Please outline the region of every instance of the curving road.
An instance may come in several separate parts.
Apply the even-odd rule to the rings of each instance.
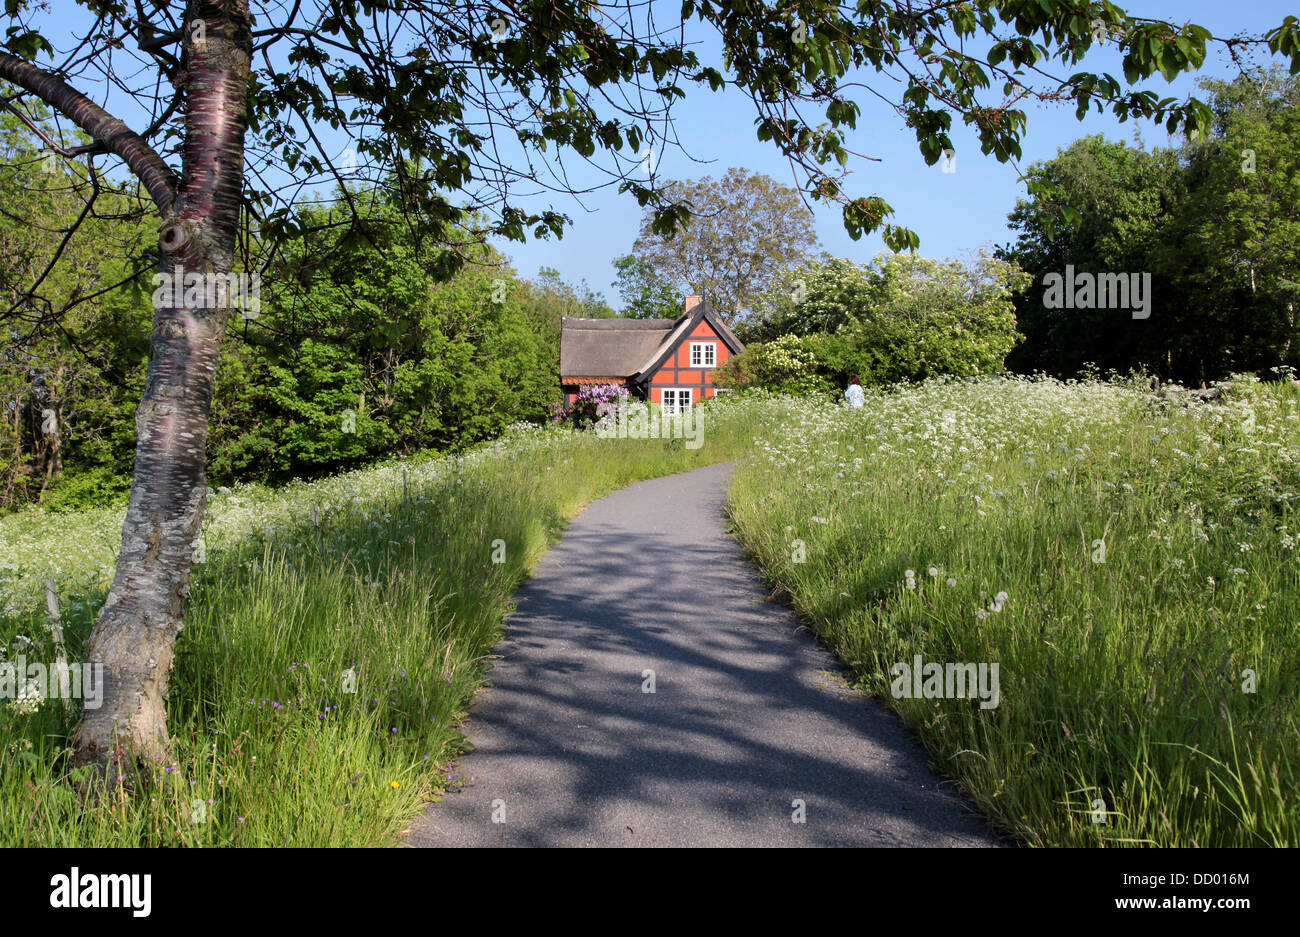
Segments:
[[[875,702],[846,691],[832,676],[842,668],[783,607],[766,601],[761,583],[724,527],[724,490],[730,463],[632,485],[586,507],[542,560],[520,592],[486,690],[475,700],[466,732],[476,748],[453,769],[453,777],[477,780],[431,807],[405,838],[411,846],[995,846],[1000,842],[984,820],[929,769],[926,755],[894,715]]]

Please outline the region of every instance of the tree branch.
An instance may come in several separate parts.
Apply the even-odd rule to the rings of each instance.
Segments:
[[[107,151],[121,158],[144,185],[164,217],[168,215],[178,187],[178,178],[158,153],[124,123],[110,114],[58,77],[8,52],[0,51],[0,77],[34,94],[47,104],[76,123]]]
[[[55,143],[51,136],[20,109],[6,99],[3,103],[4,108],[19,118],[45,145],[50,151],[60,156],[71,158],[87,154],[97,155],[105,152],[104,147],[98,143],[68,147]]]

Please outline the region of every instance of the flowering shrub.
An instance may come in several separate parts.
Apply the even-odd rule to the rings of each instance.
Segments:
[[[866,385],[922,380],[944,374],[966,376],[1002,372],[1004,360],[1018,340],[1012,295],[1028,286],[1029,278],[1019,267],[981,252],[967,262],[930,260],[911,253],[879,255],[869,267],[843,260],[813,261],[784,272],[767,292],[755,300],[755,319],[741,327],[748,345],[733,369],[743,374],[727,377],[733,387],[761,386],[780,392],[809,394],[822,382],[842,388],[854,374]]]
[[[752,345],[719,367],[714,374],[714,384],[720,388],[739,390],[764,389],[780,394],[807,396],[829,393],[833,389],[829,380],[819,373],[819,364],[807,338],[791,335],[786,335],[765,344]]]
[[[557,405],[553,413],[552,422],[572,424],[575,428],[584,429],[590,427],[603,418],[616,418],[621,409],[629,404],[630,395],[626,388],[612,384],[603,385],[585,385],[581,387],[575,399],[567,408]]]

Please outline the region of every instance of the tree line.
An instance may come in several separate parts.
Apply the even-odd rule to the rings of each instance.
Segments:
[[[1085,369],[1125,373],[1136,370],[1181,383],[1200,384],[1238,372],[1270,373],[1300,364],[1296,311],[1300,287],[1300,79],[1277,69],[1254,70],[1230,82],[1206,79],[1200,83],[1215,118],[1208,132],[1162,149],[1086,136],[1030,170],[1031,180],[1051,182],[1054,195],[1020,200],[1008,219],[1016,236],[998,255],[1022,266],[1034,280],[1015,297],[1018,326],[1023,338],[1007,360],[1011,369],[1072,376]],[[1067,269],[1097,273],[1138,273],[1151,276],[1150,318],[1136,318],[1121,309],[1051,308],[1044,302],[1047,277]]]
[[[213,398],[207,469],[211,485],[310,477],[421,449],[453,451],[495,436],[514,421],[541,421],[559,396],[557,367],[561,316],[615,316],[601,294],[545,268],[533,279],[520,278],[500,252],[480,240],[460,244],[464,263],[451,279],[442,278],[398,224],[376,226],[368,237],[354,237],[337,206],[305,204],[294,219],[303,233],[267,259],[256,242],[247,247],[259,265],[257,308],[235,311],[222,351]],[[135,449],[134,414],[145,380],[156,261],[157,212],[129,186],[75,173],[65,161],[48,161],[37,138],[11,115],[0,115],[0,288],[14,307],[0,360],[0,511],[38,502],[51,509],[74,509],[122,497],[129,490]],[[372,217],[396,220],[397,210],[380,189],[354,189],[348,196]],[[84,208],[91,187],[97,187],[94,213],[63,243],[72,218]],[[61,247],[64,261],[40,276]],[[22,314],[35,306],[61,315]]]
[[[793,393],[829,393],[856,374],[865,383],[887,384],[944,374],[1045,373],[1068,379],[1087,373],[1146,374],[1156,379],[1198,385],[1244,371],[1274,378],[1300,367],[1296,306],[1300,295],[1300,79],[1277,68],[1249,70],[1232,81],[1201,80],[1213,119],[1207,128],[1160,149],[1087,135],[1027,170],[1027,190],[1007,217],[1013,241],[962,260],[936,260],[909,253],[885,253],[867,263],[806,253],[794,263],[777,251],[768,251],[763,275],[722,294],[707,274],[686,272],[689,258],[711,253],[717,268],[744,238],[740,227],[706,233],[686,242],[638,240],[651,273],[720,297],[748,296],[748,309],[726,313],[749,348],[719,372],[719,383],[737,390],[754,387]],[[787,210],[773,226],[790,243],[816,243],[806,214]],[[715,204],[724,187],[710,189]]]
[[[418,249],[382,188],[355,188],[347,197],[371,218],[388,221],[359,238],[339,205],[300,205],[294,222],[301,235],[284,243],[266,266],[258,313],[236,317],[221,352],[206,470],[214,485],[309,477],[420,449],[455,450],[499,434],[510,422],[546,420],[559,398],[557,369],[561,316],[674,318],[688,289],[713,303],[751,348],[716,374],[721,387],[829,394],[857,375],[866,385],[1010,371],[1072,377],[1086,371],[1144,372],[1169,380],[1201,384],[1240,370],[1269,375],[1300,363],[1296,315],[1300,211],[1294,182],[1300,145],[1300,81],[1275,69],[1251,71],[1232,82],[1203,81],[1214,120],[1206,136],[1161,149],[1085,136],[1028,171],[1029,181],[1046,184],[1008,214],[1013,242],[957,261],[888,252],[865,264],[820,252],[811,217],[796,190],[757,173],[732,168],[719,179],[664,183],[671,196],[692,207],[691,224],[670,236],[656,233],[648,210],[632,252],[613,261],[619,310],[586,283],[570,284],[554,269],[526,281],[485,240],[465,237],[457,273],[447,280]],[[129,490],[134,449],[133,415],[147,367],[150,276],[158,261],[150,236],[160,219],[138,190],[49,160],[37,138],[11,115],[0,115],[0,286],[15,304],[67,308],[63,316],[12,317],[0,368],[0,510],[37,502],[58,509],[102,503]],[[1066,270],[1150,277],[1153,315],[1139,319],[1124,309],[1051,308],[1046,283]],[[63,248],[71,262],[43,269],[93,186],[97,209]]]

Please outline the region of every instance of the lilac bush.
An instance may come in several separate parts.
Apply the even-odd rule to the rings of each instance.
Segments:
[[[566,408],[561,405],[555,405],[552,417],[554,423],[570,423],[580,429],[588,428],[603,418],[616,418],[621,409],[628,405],[630,397],[627,388],[612,384],[582,386],[572,403]]]

